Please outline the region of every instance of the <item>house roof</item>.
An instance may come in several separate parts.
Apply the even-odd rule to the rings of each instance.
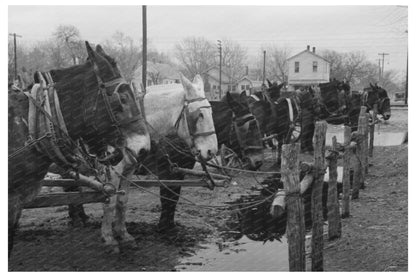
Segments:
[[[206,70],[201,73],[207,75],[217,81],[219,81],[219,67],[217,66],[211,66]],[[231,77],[226,73],[222,70],[221,78],[222,83],[225,84],[230,83],[231,79]]]
[[[295,55],[288,58],[287,60],[290,60],[295,58],[304,53],[308,53],[327,62],[329,63],[330,62],[326,59],[307,49],[303,50],[305,51],[302,51],[299,53]]]

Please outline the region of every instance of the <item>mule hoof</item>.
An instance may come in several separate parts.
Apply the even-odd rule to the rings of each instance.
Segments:
[[[161,233],[166,233],[177,232],[178,230],[178,228],[174,222],[168,222],[170,223],[163,222],[165,223],[159,223],[157,226],[157,231]]]
[[[132,249],[136,249],[138,246],[138,245],[134,239],[132,240],[124,240],[119,243],[124,247]]]

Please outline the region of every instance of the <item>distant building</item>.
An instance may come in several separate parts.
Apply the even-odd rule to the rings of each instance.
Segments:
[[[220,92],[219,71],[219,66],[212,66],[205,71],[201,74],[204,81],[206,95],[209,100],[220,100],[219,90]],[[221,85],[222,97],[228,91],[236,91],[236,84],[231,81],[231,77],[222,70],[221,79]]]
[[[317,85],[321,83],[329,82],[330,70],[330,65],[329,61],[322,57],[316,54],[316,48],[314,47],[310,50],[309,44],[305,50],[287,59],[288,67],[288,83],[289,89],[296,89],[303,86]]]

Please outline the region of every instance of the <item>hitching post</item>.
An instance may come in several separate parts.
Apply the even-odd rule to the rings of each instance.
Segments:
[[[281,174],[284,187],[287,192],[286,196],[287,210],[287,231],[289,259],[289,271],[305,271],[306,266],[305,259],[305,234],[304,211],[302,199],[300,193],[299,168],[298,158],[300,151],[300,143],[294,144],[284,144],[282,148],[282,153]]]
[[[325,167],[325,140],[327,128],[327,123],[324,121],[318,121],[315,126],[314,141],[314,165],[315,163],[314,183],[312,189],[312,250],[312,271],[323,271],[323,225],[322,202],[323,181],[326,168]]]
[[[350,180],[350,163],[352,150],[349,146],[351,141],[351,127],[349,126],[344,126],[344,147],[345,147],[343,159],[343,178],[342,182],[343,186],[343,194],[342,217],[344,218],[349,217],[350,213],[349,205],[350,197],[350,191],[351,187]]]
[[[329,240],[335,239],[341,237],[341,224],[339,208],[338,196],[337,183],[337,179],[338,175],[337,170],[338,152],[336,151],[336,147],[337,143],[336,136],[333,136],[332,141],[332,151],[327,158],[328,162],[329,177],[328,186],[328,199],[327,203],[328,209],[328,234]]]
[[[372,124],[371,122],[370,129],[369,133],[370,131],[369,137],[370,135],[369,146],[369,157],[373,157],[374,139],[375,126],[377,118],[378,107],[377,104],[374,104],[373,107]]]

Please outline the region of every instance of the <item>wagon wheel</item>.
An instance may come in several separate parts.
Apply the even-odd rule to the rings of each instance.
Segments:
[[[292,127],[291,140],[293,142],[298,142],[301,136],[301,130],[302,132],[301,123],[301,119],[300,117],[294,122],[293,123]]]
[[[220,152],[221,156],[221,161],[223,166],[233,168],[242,168],[243,166],[241,161],[236,153],[231,149],[222,144]]]

